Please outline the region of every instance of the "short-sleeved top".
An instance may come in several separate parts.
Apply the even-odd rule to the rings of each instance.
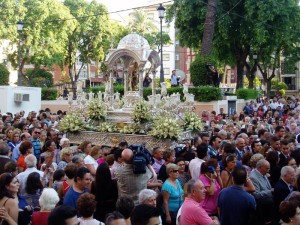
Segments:
[[[220,192],[218,200],[218,206],[220,209],[220,223],[223,225],[247,225],[250,214],[255,212],[256,204],[254,197],[245,191],[242,187],[234,185],[224,189]]]
[[[177,188],[173,185],[167,180],[166,180],[163,185],[162,187],[162,191],[165,191],[169,193],[169,198],[168,203],[169,211],[178,213],[177,212],[181,206],[183,202],[182,197],[183,193],[184,193],[180,183],[177,179],[176,182]]]
[[[96,160],[92,157],[89,155],[88,155],[84,158],[84,162],[87,166],[88,165],[90,164],[94,166],[95,170],[97,170],[98,164]]]
[[[219,194],[221,190],[221,188],[219,184],[216,180],[214,180],[215,186],[214,194],[212,195],[207,194],[206,193],[205,198],[201,203],[201,205],[209,215],[216,214],[217,214],[217,202]],[[211,186],[211,182],[209,178],[204,175],[200,175],[199,179],[201,180],[205,187],[206,188],[210,187]]]
[[[48,224],[47,220],[50,213],[51,212],[45,212],[35,211],[37,212],[33,212],[32,217],[32,225],[46,225]]]
[[[25,171],[27,167],[26,166],[25,159],[25,155],[20,155],[19,160],[18,158],[17,165],[18,167],[22,167],[23,169],[23,171]]]
[[[210,225],[212,224],[212,220],[207,213],[201,206],[201,203],[199,203],[192,199],[188,197],[186,197],[184,202],[182,206],[181,213],[181,225]]]
[[[67,205],[73,207],[75,210],[76,208],[76,203],[81,194],[88,192],[88,189],[86,189],[82,192],[81,193],[77,192],[72,188],[74,187],[70,187],[70,188],[66,194],[64,198],[63,205]]]

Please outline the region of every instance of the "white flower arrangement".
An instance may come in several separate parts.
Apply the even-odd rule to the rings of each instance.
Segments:
[[[140,126],[137,124],[130,124],[126,125],[122,128],[119,129],[120,134],[121,133],[128,134],[132,134],[139,133],[140,129]]]
[[[152,120],[150,109],[150,108],[146,101],[139,101],[141,102],[137,103],[133,111],[133,121],[137,123],[144,123]]]
[[[117,131],[117,127],[113,124],[108,122],[103,122],[105,123],[102,123],[98,126],[97,126],[96,130],[103,133],[107,132],[111,133]]]
[[[87,109],[87,116],[92,120],[98,121],[105,120],[107,114],[106,107],[103,103],[104,102],[100,102],[98,99],[94,99],[88,104]]]
[[[165,116],[159,116],[155,119],[153,124],[152,129],[149,133],[149,134],[161,139],[164,139],[169,138],[177,140],[183,132],[182,126],[180,125],[180,121],[176,118],[174,118],[169,115]]]
[[[65,132],[78,132],[84,130],[85,123],[83,119],[82,119],[78,113],[74,112],[70,113],[69,113],[65,116],[63,118],[60,122],[59,125],[59,130]]]
[[[186,112],[184,115],[184,129],[186,130],[197,131],[201,131],[203,125],[201,120],[198,115],[194,112]]]

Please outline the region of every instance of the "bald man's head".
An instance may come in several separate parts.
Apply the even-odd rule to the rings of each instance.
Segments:
[[[122,152],[122,158],[124,162],[128,164],[132,164],[133,155],[133,151],[130,149],[124,149]]]

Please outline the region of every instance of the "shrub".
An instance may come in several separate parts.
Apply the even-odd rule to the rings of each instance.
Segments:
[[[58,92],[56,88],[48,88],[44,87],[46,88],[42,88],[42,100],[56,100],[58,96]]]
[[[211,64],[211,65],[215,65],[216,64],[214,60],[210,56],[204,57],[200,55],[197,55],[196,58],[191,64],[190,68],[191,80],[194,86],[210,85],[211,83],[210,79],[208,79],[207,74],[207,70],[206,65]]]
[[[237,93],[237,98],[240,99],[248,100],[251,99],[256,99],[259,95],[259,91],[258,91],[254,89],[251,89],[242,88],[238,89],[236,93]]]
[[[222,99],[222,96],[221,89],[217,87],[207,86],[198,86],[200,87],[195,87],[193,91],[193,88],[189,89],[189,92],[194,94],[195,96],[195,101],[204,102],[206,102],[220,100]]]
[[[0,65],[0,85],[8,85],[9,83],[9,76],[10,72],[8,70],[5,65],[1,64]]]
[[[197,87],[189,87],[189,93],[194,94],[195,96],[195,101],[207,102],[211,101],[220,100],[222,97],[220,88],[209,86],[201,86]],[[184,96],[183,93],[183,87],[179,86],[180,87],[172,87],[167,89],[168,96],[174,93],[180,93],[182,101]],[[149,87],[145,88],[144,86],[143,91],[143,98],[147,100],[149,95],[152,95],[152,88]],[[88,90],[94,92],[92,93],[97,93],[100,91],[104,92],[105,90],[104,86],[98,86],[96,87],[92,87]],[[119,85],[114,87],[114,91],[117,92],[117,90],[120,94],[120,96],[124,96],[124,87],[121,85]],[[158,95],[160,92],[158,89],[156,92]]]

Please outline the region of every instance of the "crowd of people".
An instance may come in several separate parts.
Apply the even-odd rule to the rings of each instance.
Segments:
[[[145,153],[146,171],[142,173],[135,173],[135,153],[124,139],[116,146],[100,146],[85,140],[78,146],[72,144],[59,129],[59,122],[64,116],[61,110],[53,114],[50,109],[42,110],[38,113],[31,111],[26,117],[23,111],[14,115],[7,113],[3,115],[0,124],[0,216],[2,224],[46,225],[77,224],[95,225],[102,224],[109,225],[116,224],[149,225],[166,224],[175,225],[214,225],[279,224],[300,225],[300,213],[300,106],[296,98],[274,99],[261,98],[247,103],[240,114],[226,115],[221,108],[219,113],[203,111],[199,116],[207,126],[190,140],[185,140],[169,148],[158,146],[152,149],[148,149],[151,154],[150,160]]]

